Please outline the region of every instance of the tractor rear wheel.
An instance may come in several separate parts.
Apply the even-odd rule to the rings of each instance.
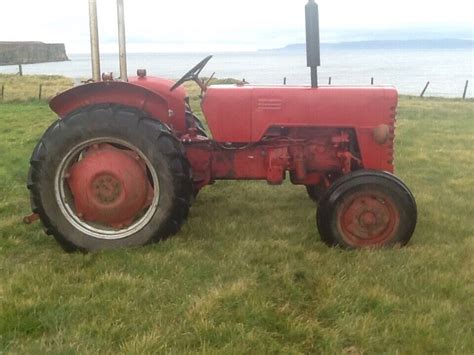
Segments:
[[[407,245],[415,229],[417,220],[417,210],[416,203],[412,194],[403,182],[394,176],[384,172],[361,170],[338,179],[321,198],[317,214],[317,224],[322,240],[330,246],[338,246],[349,249],[389,247]]]
[[[160,240],[178,232],[188,213],[192,191],[191,169],[181,144],[160,121],[149,119],[138,110],[116,105],[98,105],[81,109],[54,123],[45,133],[33,152],[28,180],[33,212],[38,213],[48,234],[52,234],[66,251],[93,251],[140,246]]]

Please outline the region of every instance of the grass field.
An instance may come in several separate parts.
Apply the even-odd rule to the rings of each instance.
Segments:
[[[315,206],[306,196],[304,188],[291,186],[270,187],[260,182],[221,182],[202,191],[181,233],[165,242],[144,248],[88,255],[65,254],[53,239],[43,234],[40,224],[24,226],[20,219],[29,212],[29,198],[25,185],[29,156],[38,138],[55,117],[44,102],[0,103],[0,353],[224,353],[329,353],[369,354],[474,353],[474,224],[473,220],[474,132],[474,101],[404,98],[400,102],[397,147],[397,173],[413,190],[419,205],[419,225],[408,248],[394,250],[350,252],[327,248],[319,239],[315,226]]]
[[[44,75],[26,76],[20,77],[16,75],[0,74],[0,90],[4,87],[4,93],[3,102],[19,101],[24,102],[24,101],[37,100],[39,97],[39,86],[42,85],[42,98],[47,99],[51,98],[59,92],[71,87],[72,87],[74,80],[59,76],[48,76]],[[1,93],[0,93],[0,100],[2,100]]]

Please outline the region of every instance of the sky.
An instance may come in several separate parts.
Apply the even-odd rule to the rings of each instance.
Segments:
[[[284,47],[288,44],[305,42],[304,19],[304,6],[308,0],[240,0],[236,1],[222,0],[125,0],[128,52],[224,51],[242,51]],[[451,38],[472,39],[474,26],[474,0],[468,0],[319,0],[321,40],[325,42],[395,39],[430,39]],[[89,33],[88,0],[0,0],[0,41],[41,41],[51,43],[65,43],[68,53],[89,53]],[[117,52],[116,0],[98,0],[101,52],[106,53]]]

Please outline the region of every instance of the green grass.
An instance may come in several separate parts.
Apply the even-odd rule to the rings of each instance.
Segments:
[[[50,99],[58,93],[72,87],[74,80],[60,76],[32,75],[28,75],[21,77],[16,75],[4,74],[0,74],[0,91],[3,85],[4,87],[4,95],[3,102],[38,100],[39,96],[39,86],[42,85],[42,99]],[[0,100],[2,100],[1,93],[0,93]]]
[[[286,184],[274,188],[261,182],[220,182],[202,191],[181,233],[165,242],[144,248],[87,255],[64,253],[53,239],[43,234],[40,224],[22,225],[21,218],[30,212],[28,196],[25,186],[29,155],[43,131],[55,118],[44,103],[0,103],[0,353],[158,353],[351,353],[440,353],[472,353],[474,346],[474,270],[473,175],[474,103],[450,100],[401,98],[397,148],[398,175],[412,188],[419,205],[419,226],[408,248],[394,250],[350,252],[327,248],[319,239],[315,226],[315,206],[306,196],[304,188]]]

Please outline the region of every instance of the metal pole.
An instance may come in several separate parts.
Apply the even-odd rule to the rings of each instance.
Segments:
[[[319,22],[319,13],[318,6],[314,0],[309,0],[305,8],[306,26],[306,39],[307,61],[307,66],[311,68],[311,84],[312,88],[318,88],[318,75],[317,71],[320,64],[320,45]]]
[[[311,70],[311,87],[314,88],[318,88],[318,70],[316,66],[314,66],[310,68]]]
[[[420,96],[421,97],[423,98],[425,93],[426,93],[427,90],[430,84],[430,82],[428,81],[425,86]]]
[[[118,27],[119,49],[120,73],[120,78],[124,81],[128,81],[127,70],[127,66],[126,43],[125,25],[124,4],[124,0],[117,0],[117,5]]]
[[[100,67],[99,37],[98,29],[97,4],[96,0],[89,0],[89,6],[90,28],[91,54],[92,74],[94,82],[98,82],[101,80],[100,75],[101,70]]]
[[[468,86],[469,84],[469,80],[467,80],[465,84],[465,86],[463,94],[463,100],[465,100],[467,95]]]

